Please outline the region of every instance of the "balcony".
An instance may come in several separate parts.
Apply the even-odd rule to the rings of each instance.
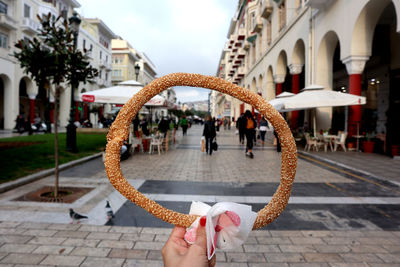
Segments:
[[[244,40],[246,36],[246,30],[243,28],[239,28],[237,35],[237,40]]]
[[[1,26],[8,29],[9,30],[16,30],[18,26],[16,21],[12,18],[6,14],[2,13],[0,15],[0,26]]]
[[[237,53],[237,58],[244,58],[246,54],[245,50],[243,48],[239,48],[239,49]]]
[[[27,33],[31,34],[35,34],[39,32],[41,26],[40,23],[37,22],[29,18],[23,18],[22,21],[21,27],[24,32]]]
[[[250,49],[250,42],[249,41],[245,41],[245,43],[243,47],[244,50],[247,51]]]
[[[99,65],[100,68],[105,68],[107,70],[112,70],[112,65],[108,62],[105,60],[100,60]]]
[[[105,84],[105,80],[101,78],[97,77],[96,82],[97,80],[97,84],[101,86]]]
[[[115,82],[122,82],[123,80],[123,76],[112,76],[112,81]]]
[[[263,19],[268,19],[271,15],[273,11],[273,7],[270,2],[269,0],[265,0],[262,5],[261,8],[261,17],[265,18]]]
[[[263,22],[260,17],[257,17],[256,20],[255,24],[253,28],[253,32],[257,32],[257,33],[261,31],[263,27]]]
[[[240,77],[244,77],[245,75],[245,68],[246,67],[242,66],[238,68],[237,72],[237,76]]]

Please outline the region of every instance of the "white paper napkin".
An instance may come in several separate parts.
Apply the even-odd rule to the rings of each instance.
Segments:
[[[252,228],[257,215],[258,214],[251,210],[251,206],[229,202],[223,202],[217,203],[212,207],[202,202],[192,202],[189,214],[202,216],[206,216],[207,253],[208,259],[211,259],[215,253],[216,248],[223,249],[232,249],[241,246],[246,240]],[[199,217],[190,227],[186,229],[185,240],[189,243],[194,243],[195,239],[195,235],[199,222]]]

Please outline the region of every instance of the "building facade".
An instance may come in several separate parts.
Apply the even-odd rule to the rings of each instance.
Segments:
[[[123,81],[134,80],[138,81],[139,77],[139,72],[137,77],[135,73],[135,68],[136,64],[138,64],[141,57],[128,41],[124,40],[120,37],[112,40],[112,84],[115,85]]]
[[[400,49],[400,24],[397,22],[400,14],[400,0],[394,0],[260,0],[240,0],[228,33],[228,39],[222,53],[217,75],[261,95],[268,101],[285,90],[297,94],[300,89],[313,84],[321,85],[326,90],[335,90],[367,97],[367,104],[362,106],[323,108],[316,109],[317,129],[345,130],[349,132],[349,136],[364,133],[379,136],[384,141],[383,150],[388,149],[390,145],[398,145],[399,141],[395,137],[400,136],[399,119],[395,114],[400,114],[400,90],[398,89],[400,81]],[[309,127],[308,112],[296,111],[286,115],[291,128]],[[252,108],[248,105],[232,98],[231,116],[237,118],[242,111]],[[217,95],[214,102],[218,103]]]
[[[49,101],[54,103],[54,98],[43,88],[38,88],[35,83],[20,67],[18,62],[12,55],[15,50],[14,44],[17,40],[26,39],[31,39],[37,35],[40,24],[36,15],[46,15],[50,13],[56,17],[60,15],[67,19],[72,16],[74,9],[81,6],[76,0],[0,0],[0,129],[13,129],[15,125],[15,118],[20,114],[32,121],[37,114],[43,121],[46,116],[45,107]],[[93,84],[81,84],[74,93],[76,112],[76,120],[87,116],[88,107],[80,102],[79,93],[111,85],[111,39],[116,38],[111,30],[99,19],[82,19],[77,44],[78,49],[86,50],[92,66],[100,70],[100,75]],[[69,85],[64,85],[64,90],[61,90],[58,122],[59,126],[67,126],[71,104],[71,91]],[[53,122],[57,118],[53,117],[54,112],[50,108],[49,120]]]

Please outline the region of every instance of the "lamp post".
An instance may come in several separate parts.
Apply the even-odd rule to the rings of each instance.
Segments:
[[[140,67],[137,63],[134,68],[135,68],[136,80],[137,82],[138,80],[138,76],[140,71]]]
[[[74,123],[75,121],[75,106],[74,93],[76,86],[75,82],[71,82],[71,99],[70,116],[69,123],[67,127],[67,139],[66,150],[72,152],[76,152],[78,151],[76,143],[76,127]],[[69,23],[72,33],[73,31],[74,41],[73,46],[74,52],[77,48],[77,44],[79,31],[79,27],[81,22],[81,20],[76,12],[74,12],[72,17],[69,18]]]

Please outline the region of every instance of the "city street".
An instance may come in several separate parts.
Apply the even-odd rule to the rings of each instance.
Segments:
[[[400,243],[399,187],[393,183],[381,181],[371,177],[365,177],[300,154],[297,175],[288,207],[279,218],[261,231],[253,232],[245,244],[238,251],[217,252],[217,266],[266,266],[267,262],[282,265],[308,262],[321,266],[330,263],[368,263],[374,267],[387,262],[390,266],[400,263],[398,255]],[[60,185],[65,186],[89,187],[94,189],[73,203],[37,203],[25,201],[15,201],[20,195],[45,185],[52,185],[54,177],[48,177],[4,193],[0,195],[0,264],[15,264],[32,263],[52,265],[89,265],[99,263],[115,266],[162,266],[160,250],[168,236],[171,226],[151,216],[122,197],[107,181],[101,157],[61,172]],[[177,145],[162,155],[136,154],[121,163],[124,175],[139,190],[168,208],[187,213],[192,200],[207,202],[232,201],[251,205],[255,211],[261,209],[273,195],[279,182],[280,155],[272,145],[256,146],[254,159],[245,158],[244,146],[240,145],[233,129],[229,131],[221,130],[218,135],[219,150],[210,156],[200,152],[199,140],[202,130],[201,126],[193,126],[185,137],[177,132]],[[70,224],[69,207],[90,217],[79,224]],[[108,222],[104,210],[106,200],[110,201],[111,206],[115,213],[115,218]],[[230,262],[241,262],[234,265]]]

